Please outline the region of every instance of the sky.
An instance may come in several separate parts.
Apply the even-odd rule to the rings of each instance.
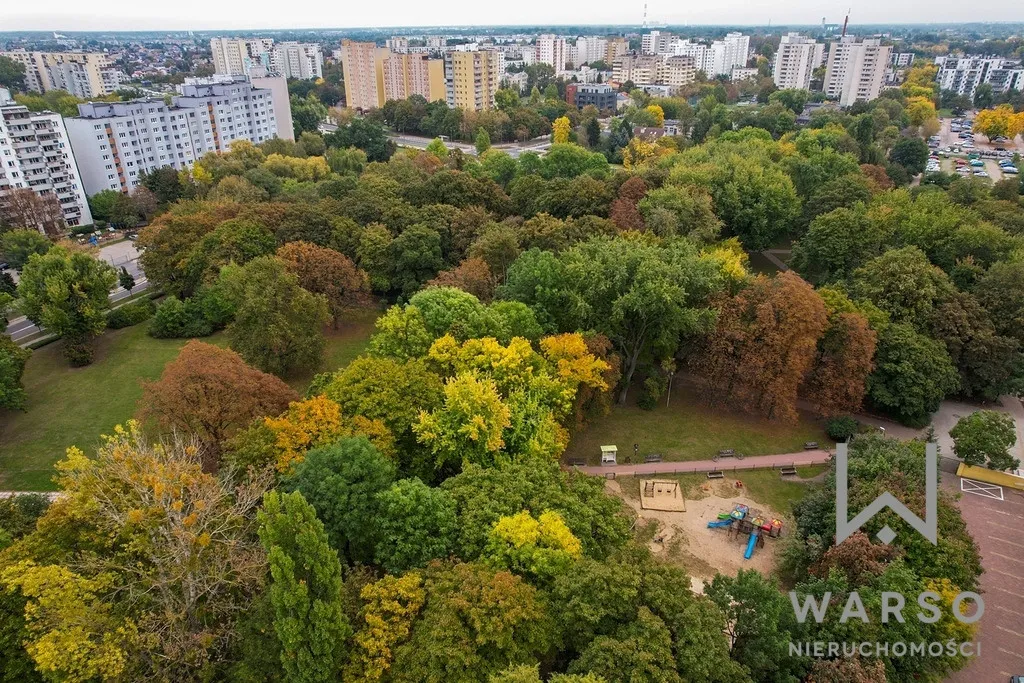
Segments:
[[[383,27],[402,26],[434,26],[570,24],[642,24],[644,1],[592,0],[585,2],[553,2],[549,0],[520,0],[497,2],[490,0],[389,0],[374,2],[343,0],[304,0],[293,5],[275,0],[174,0],[159,2],[148,0],[4,0],[0,5],[0,30],[196,30]],[[720,0],[682,3],[677,0],[650,0],[647,10],[649,23],[741,25],[819,24],[824,16],[829,23],[840,23],[853,0],[785,0]],[[1020,0],[989,0],[981,4],[967,0],[861,0],[853,8],[850,25],[888,23],[1024,22],[1024,3]]]

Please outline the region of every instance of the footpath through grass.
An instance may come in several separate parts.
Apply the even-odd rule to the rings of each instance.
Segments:
[[[609,416],[597,420],[581,433],[574,436],[565,454],[565,458],[584,458],[590,466],[599,464],[600,445],[617,444],[620,465],[633,456],[633,445],[638,444],[640,457],[654,453],[661,454],[665,461],[684,461],[709,459],[720,450],[731,448],[746,456],[778,454],[801,451],[805,442],[815,441],[822,445],[831,444],[824,431],[824,423],[803,412],[797,424],[783,424],[747,415],[733,413],[721,408],[710,408],[695,399],[686,387],[673,392],[670,407],[666,408],[663,399],[655,410],[643,411],[634,404],[616,405]]]
[[[132,417],[142,393],[141,382],[158,378],[167,362],[175,358],[188,339],[161,340],[146,335],[147,323],[105,333],[97,339],[96,356],[92,364],[83,368],[70,368],[61,353],[61,341],[34,351],[26,366],[23,381],[28,397],[27,412],[0,410],[0,490],[53,490],[53,464],[64,457],[66,449],[73,444],[90,454],[100,442],[100,435],[110,433],[115,425]],[[366,348],[377,312],[369,311],[348,321],[338,330],[326,330],[327,343],[324,365],[317,372],[335,369],[348,363]],[[304,392],[315,373],[308,373],[288,381],[300,394]],[[228,345],[223,332],[201,340],[221,346]]]

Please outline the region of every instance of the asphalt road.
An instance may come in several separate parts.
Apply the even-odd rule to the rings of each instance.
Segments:
[[[136,285],[130,293],[119,285],[112,290],[109,298],[112,305],[131,295],[143,291],[149,287],[149,283],[141,269],[138,263],[139,252],[132,241],[124,241],[100,248],[99,258],[108,262],[117,270],[124,266],[135,279]],[[25,343],[38,337],[43,330],[24,316],[19,316],[10,320],[5,332],[11,336],[12,340],[19,343]]]

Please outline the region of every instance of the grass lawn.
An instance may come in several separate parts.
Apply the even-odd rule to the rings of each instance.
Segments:
[[[582,432],[574,436],[565,454],[565,458],[585,458],[590,465],[599,464],[600,446],[606,444],[618,445],[620,464],[628,454],[632,458],[633,444],[638,444],[640,457],[652,453],[660,453],[666,461],[708,460],[720,450],[731,448],[748,456],[786,453],[801,451],[805,442],[816,441],[821,445],[831,444],[824,431],[824,422],[815,421],[813,417],[803,413],[798,424],[782,424],[747,415],[731,413],[721,408],[710,408],[696,400],[688,387],[677,386],[673,392],[670,407],[666,408],[663,401],[652,411],[641,410],[634,404],[614,407],[610,415],[597,421]]]
[[[743,483],[743,489],[733,488],[729,489],[736,496],[742,494],[764,505],[774,512],[792,518],[792,506],[806,495],[810,487],[807,482],[781,478],[777,470],[764,469],[730,473],[729,479],[737,479]],[[705,474],[658,474],[655,478],[676,480],[680,482],[685,498],[692,500],[707,496],[700,486],[709,483]],[[616,477],[624,494],[635,499],[639,498],[639,479],[634,477]],[[801,467],[797,470],[803,479],[810,479],[826,471],[827,465]],[[716,495],[722,495],[723,487],[717,487],[715,491]]]
[[[70,368],[61,354],[61,341],[34,351],[26,366],[23,381],[28,397],[28,411],[0,411],[0,490],[52,490],[53,464],[63,457],[67,446],[76,445],[89,453],[98,445],[100,436],[131,417],[142,394],[141,381],[157,379],[166,363],[174,358],[187,340],[157,340],[146,335],[147,324],[105,333],[98,339],[95,361],[85,368]],[[328,330],[324,365],[319,371],[333,370],[346,364],[365,349],[377,312],[369,311],[346,323],[338,330]],[[315,372],[288,381],[296,390],[303,394]],[[202,340],[222,346],[228,343],[223,332]]]

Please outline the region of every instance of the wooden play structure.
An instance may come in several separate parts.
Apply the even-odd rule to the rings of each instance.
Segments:
[[[601,466],[612,466],[617,464],[617,445],[601,445]]]
[[[642,509],[682,512],[686,511],[685,502],[679,482],[674,480],[660,480],[653,479],[640,481],[641,492],[640,503]]]
[[[719,514],[717,520],[707,523],[708,528],[726,528],[730,539],[738,538],[746,542],[744,558],[749,560],[753,555],[755,548],[763,548],[765,536],[772,538],[777,538],[781,535],[783,524],[779,519],[773,519],[769,520],[759,514],[758,510],[750,510],[747,505],[736,504],[731,512]]]

